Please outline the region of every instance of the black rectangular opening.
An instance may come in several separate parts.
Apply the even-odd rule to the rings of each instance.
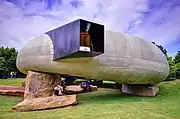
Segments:
[[[80,47],[85,46],[85,48],[88,48],[88,46],[90,50],[88,50],[87,51],[88,52],[90,52],[94,54],[92,55],[96,55],[104,53],[104,26],[99,24],[93,23],[88,21],[82,20],[80,20]],[[86,50],[84,50],[85,52]]]
[[[91,57],[99,55],[104,53],[104,26],[99,24],[83,20],[79,19],[79,20],[74,21],[57,28],[45,33],[52,39],[54,52],[53,59],[54,60],[70,58],[89,57]]]

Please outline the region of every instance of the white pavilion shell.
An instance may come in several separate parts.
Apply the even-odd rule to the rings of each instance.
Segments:
[[[77,76],[81,76],[93,79],[106,80],[111,80],[119,83],[128,84],[156,84],[162,81],[168,76],[169,72],[169,68],[168,63],[165,56],[155,45],[148,41],[138,38],[138,37],[122,33],[115,32],[109,31],[105,31],[104,53],[100,55],[93,57],[70,58],[53,61],[53,45],[52,40],[46,33],[40,36],[31,40],[19,51],[17,59],[17,66],[20,71],[26,74],[28,70],[53,73],[64,74],[68,74]]]

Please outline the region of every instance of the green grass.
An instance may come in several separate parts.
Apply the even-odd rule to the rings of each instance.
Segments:
[[[110,81],[103,81],[104,84],[116,84],[116,82]]]
[[[22,78],[17,78],[13,79],[9,78],[10,79],[0,79],[0,85],[8,85],[17,86],[21,86],[23,81],[26,79]]]
[[[58,109],[47,110],[43,111],[25,112],[10,112],[12,106],[13,106],[20,102],[23,98],[17,97],[0,96],[0,119],[22,119],[20,118],[27,119],[180,119],[180,81],[169,81],[167,82],[163,82],[159,84],[160,90],[159,95],[155,97],[139,97],[122,94],[120,91],[111,89],[102,89],[102,88],[95,92],[83,94],[78,94],[78,99],[79,105],[68,108]],[[14,81],[13,84],[17,84]],[[19,80],[16,81],[19,82]]]

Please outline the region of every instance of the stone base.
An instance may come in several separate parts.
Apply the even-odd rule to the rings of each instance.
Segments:
[[[77,104],[77,102],[76,95],[68,95],[64,96],[59,96],[39,98],[26,99],[12,108],[12,112],[16,112],[31,111],[41,110],[50,109],[64,107]]]
[[[67,86],[65,90],[66,90],[67,94],[69,92],[80,93],[84,93],[83,89],[79,86],[81,85],[69,85],[71,86]],[[91,91],[97,91],[98,90],[97,86],[92,86],[91,84]]]
[[[78,92],[76,93],[81,92],[82,92],[83,89],[78,85],[71,85],[67,86],[65,90],[68,92]]]
[[[23,101],[12,108],[12,111],[28,111],[41,110],[54,108],[63,107],[75,104],[77,103],[76,96],[76,95],[57,96],[53,96],[54,88],[56,85],[61,83],[61,79],[59,75],[55,74],[35,72],[33,71],[28,71],[27,77],[26,78],[24,94],[24,101]]]
[[[156,96],[159,90],[160,89],[156,86],[141,85],[128,85],[122,84],[122,92],[125,93],[134,95],[139,96],[144,96],[151,97]]]
[[[58,85],[57,84],[61,82],[61,79],[59,75],[55,74],[35,72],[33,71],[28,71],[28,73],[26,77],[25,88],[24,96],[25,100],[27,98],[31,98],[48,97],[53,95],[53,93],[54,87]]]
[[[24,88],[23,87],[13,86],[0,85],[0,95],[4,95],[17,96],[24,96]]]

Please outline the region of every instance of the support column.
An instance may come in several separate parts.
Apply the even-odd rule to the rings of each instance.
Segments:
[[[53,94],[53,90],[55,86],[59,83],[61,83],[61,80],[59,75],[55,74],[42,73],[30,71],[29,70],[26,78],[25,91],[24,96],[25,100],[27,98],[32,98],[45,97],[52,96]]]
[[[159,88],[158,87],[154,85],[155,86],[143,85],[130,85],[122,84],[122,92],[125,93],[134,95],[139,96],[143,96],[152,97],[156,96],[159,90]]]
[[[69,95],[57,96],[53,96],[53,90],[56,85],[61,82],[60,76],[56,74],[44,73],[34,72],[29,70],[26,79],[26,81],[24,95],[24,101],[21,102],[12,108],[12,111],[16,112],[19,111],[31,111],[48,109],[55,108],[63,107],[72,105],[77,104],[76,97],[76,95]]]

